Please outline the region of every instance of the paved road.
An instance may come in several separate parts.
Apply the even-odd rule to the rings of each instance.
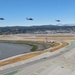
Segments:
[[[38,73],[39,75],[48,75],[46,73],[47,73],[53,69],[55,69],[55,73],[58,68],[60,70],[60,68],[63,68],[63,66],[59,66],[60,64],[56,63],[63,60],[65,60],[65,58],[70,57],[70,55],[73,55],[74,54],[75,43],[74,42],[72,42],[73,44],[67,48],[64,48],[64,50],[57,54],[54,55],[46,58],[46,59],[39,59],[39,60],[24,64],[24,63],[18,66],[14,67],[13,65],[12,67],[4,70],[2,70],[0,71],[0,75],[3,75],[10,72],[17,71],[18,70],[19,71],[17,74],[14,75],[37,75]],[[49,75],[53,75],[54,70],[53,72],[51,72],[52,74],[49,74]],[[70,52],[71,50],[72,52]],[[73,53],[71,54],[71,53]],[[44,71],[44,70],[46,70]],[[44,73],[44,72],[46,72]],[[72,50],[73,50],[73,51]],[[56,67],[57,67],[57,68]],[[56,68],[56,69],[55,69]],[[48,71],[48,72],[47,71]],[[42,74],[41,74],[42,73]],[[64,75],[64,74],[63,74]]]

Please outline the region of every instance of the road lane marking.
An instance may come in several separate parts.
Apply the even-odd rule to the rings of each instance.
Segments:
[[[57,63],[61,62],[59,61],[61,60],[56,60]]]
[[[41,66],[40,68],[29,74],[27,75],[36,75],[40,73],[40,71],[43,72],[41,71],[47,68],[46,66]]]
[[[11,66],[13,67],[16,66],[12,64]]]
[[[37,75],[39,73],[35,72],[33,74]]]
[[[23,64],[25,64],[25,62],[20,62]]]
[[[37,69],[31,73],[27,75],[32,75],[42,68],[42,66],[38,69]]]
[[[66,55],[62,55],[65,57],[63,58],[68,58],[68,56]]]
[[[42,68],[48,68],[44,66],[43,66]]]
[[[47,68],[51,65],[54,64],[54,61],[52,62],[47,63],[49,64],[43,65],[41,67],[34,71],[27,75],[37,75],[38,73],[38,75]]]
[[[49,62],[50,64],[54,64],[54,62]]]
[[[3,70],[3,68],[0,68],[0,70]]]
[[[14,72],[10,72],[6,74],[3,75],[13,75],[17,73],[19,71],[12,71]]]

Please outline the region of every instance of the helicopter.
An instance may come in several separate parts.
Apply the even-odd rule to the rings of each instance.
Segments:
[[[4,20],[4,18],[0,18],[0,20]]]
[[[34,20],[31,18],[26,18],[26,20]]]
[[[60,22],[60,20],[55,20],[56,22]]]

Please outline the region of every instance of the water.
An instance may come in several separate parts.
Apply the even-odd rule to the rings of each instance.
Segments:
[[[24,44],[18,44],[6,43],[0,43],[0,60],[13,56],[20,54],[22,54],[30,51],[32,47],[28,45]]]
[[[32,48],[33,47],[25,44],[21,44],[9,43],[8,43],[0,42],[0,60],[13,56],[26,53],[31,51]],[[43,50],[50,47],[50,45],[43,44],[45,45],[41,44],[33,43],[38,46],[37,52],[38,51]]]

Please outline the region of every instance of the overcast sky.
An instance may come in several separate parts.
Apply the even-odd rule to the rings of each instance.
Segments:
[[[6,18],[5,19],[4,21],[0,21],[0,26],[23,26],[36,25],[51,24],[57,24],[55,21],[55,19],[60,19],[62,24],[69,23],[67,24],[71,23],[75,23],[75,0],[0,0],[0,17]],[[30,18],[28,17],[30,17],[34,19],[33,21],[26,20],[26,17]]]

